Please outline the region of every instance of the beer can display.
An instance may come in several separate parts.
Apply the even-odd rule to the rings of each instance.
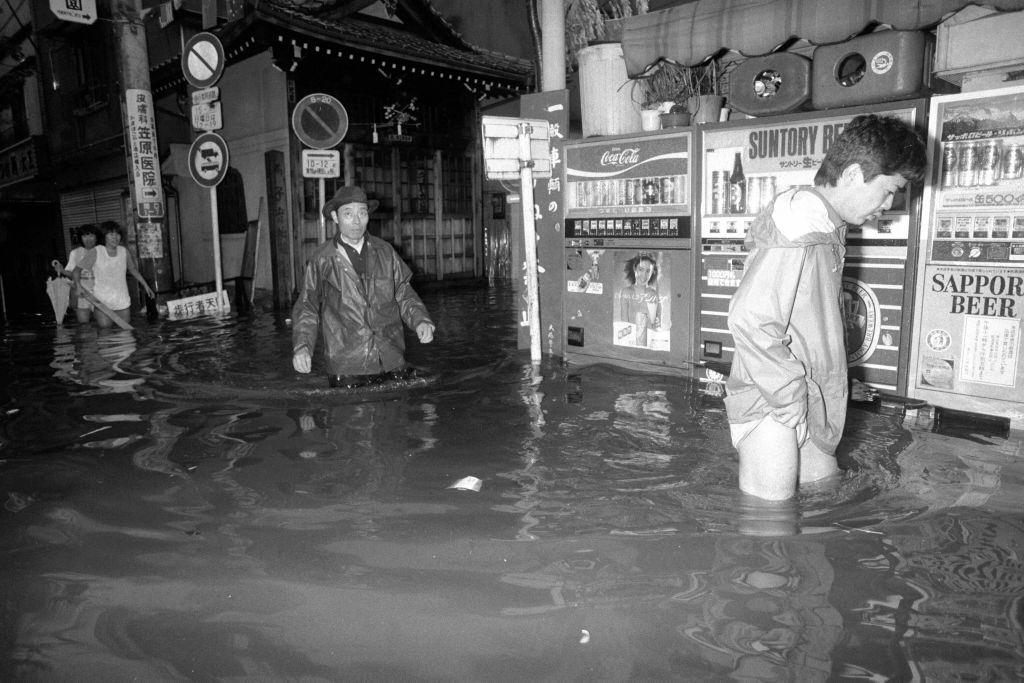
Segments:
[[[720,214],[722,211],[722,201],[719,187],[721,172],[713,171],[711,177],[711,184],[709,190],[710,197],[709,210],[709,214]]]
[[[957,151],[955,146],[951,143],[944,143],[943,148],[942,176],[941,187],[955,187],[958,183]]]
[[[978,144],[979,151],[976,158],[977,164],[977,171],[975,180],[977,185],[994,185],[999,178],[999,174],[1001,167],[1001,152],[999,140],[994,139],[990,139]]]
[[[957,185],[961,187],[968,187],[976,185],[977,161],[977,148],[974,143],[968,142],[960,145],[957,151]]]
[[[719,175],[716,187],[717,187],[717,192],[720,198],[720,204],[719,209],[716,213],[724,214],[728,213],[728,207],[730,194],[729,179],[729,172],[723,170]]]
[[[1001,169],[1001,177],[1009,179],[1020,179],[1024,173],[1024,147],[1017,143],[1011,143],[1004,146]]]
[[[748,212],[752,214],[758,214],[762,208],[761,183],[762,178],[750,176],[747,180],[747,202]]]

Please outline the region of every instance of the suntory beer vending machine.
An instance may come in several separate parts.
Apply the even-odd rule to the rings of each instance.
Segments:
[[[700,178],[698,203],[698,235],[700,251],[695,359],[704,369],[697,375],[702,381],[720,384],[728,373],[734,349],[727,325],[728,305],[742,277],[746,255],[744,237],[757,214],[780,192],[794,186],[813,185],[814,176],[832,142],[855,115],[869,113],[894,116],[923,127],[924,100],[917,101],[759,118],[704,126],[700,138]],[[843,282],[843,303],[847,324],[847,349],[850,375],[880,391],[899,395],[906,392],[917,237],[920,188],[908,188],[895,198],[891,209],[865,225],[849,227]]]
[[[564,150],[565,222],[565,289],[563,300],[566,360],[572,363],[614,362],[689,373],[692,363],[692,311],[694,270],[692,242],[692,134],[689,128],[628,136],[610,137],[567,143]]]
[[[924,198],[918,269],[917,308],[911,370],[910,395],[936,406],[1006,418],[1014,429],[1024,427],[1024,370],[1021,363],[1021,318],[1024,313],[1024,88],[1018,87],[936,97],[931,100],[929,119],[930,190]]]

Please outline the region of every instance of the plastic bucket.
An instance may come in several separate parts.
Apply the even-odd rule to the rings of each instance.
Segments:
[[[586,47],[578,52],[582,129],[583,136],[627,134],[641,131],[640,104],[633,99],[635,82],[628,78],[621,43],[604,43]]]

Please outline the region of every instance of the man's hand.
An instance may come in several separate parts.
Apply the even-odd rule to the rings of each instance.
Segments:
[[[433,334],[435,327],[430,323],[426,322],[422,322],[416,327],[416,332],[421,343],[426,344],[431,342],[433,338]]]
[[[771,417],[777,422],[791,429],[796,429],[800,423],[806,421],[806,404],[802,401],[797,402],[771,411]]]
[[[307,350],[303,349],[294,353],[293,358],[293,367],[297,372],[304,373],[309,373],[311,370],[311,356]]]

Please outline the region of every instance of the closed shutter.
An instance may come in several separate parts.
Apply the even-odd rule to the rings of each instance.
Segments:
[[[75,245],[72,240],[72,235],[82,224],[91,223],[98,226],[101,222],[109,220],[117,222],[122,228],[126,229],[126,209],[127,187],[120,183],[99,186],[60,194],[60,202],[62,223],[65,228],[64,233],[65,250],[68,254]]]

